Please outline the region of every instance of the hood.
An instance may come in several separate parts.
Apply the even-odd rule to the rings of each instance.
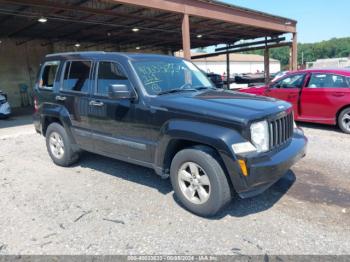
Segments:
[[[252,94],[259,95],[263,95],[263,94],[265,91],[267,87],[265,86],[255,86],[253,87],[243,88],[238,90],[239,92]]]
[[[158,107],[165,108],[170,111],[176,111],[180,113],[184,113],[189,115],[205,117],[214,119],[245,124],[250,121],[264,118],[286,110],[292,106],[289,103],[271,98],[247,94],[225,90],[208,90],[201,92],[187,92],[164,95],[155,97],[152,104]]]

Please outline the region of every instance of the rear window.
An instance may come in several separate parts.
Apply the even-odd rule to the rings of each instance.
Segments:
[[[347,77],[333,74],[323,73],[315,73],[311,75],[311,76],[308,87],[311,88],[347,88],[350,86]]]
[[[57,74],[58,69],[60,64],[60,61],[51,61],[49,62],[45,62],[42,68],[39,84],[39,86],[40,88],[51,89],[53,88],[54,84]]]
[[[91,61],[68,61],[66,63],[63,82],[63,87],[62,85],[63,90],[87,93],[89,90],[90,85],[90,81]]]

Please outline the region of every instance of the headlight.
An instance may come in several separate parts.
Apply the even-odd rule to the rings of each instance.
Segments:
[[[253,143],[257,149],[258,152],[264,152],[269,150],[269,136],[268,125],[267,121],[263,121],[259,122],[253,123],[250,127],[252,144]]]

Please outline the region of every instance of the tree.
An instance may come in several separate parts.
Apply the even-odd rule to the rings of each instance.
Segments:
[[[333,38],[329,40],[316,43],[308,43],[304,44],[298,43],[298,63],[301,64],[302,62],[302,52],[304,57],[304,62],[311,62],[318,59],[329,58],[350,57],[350,37],[346,38]],[[277,48],[270,49],[270,57],[279,60],[283,69],[289,65],[289,47],[281,47]],[[259,51],[246,52],[246,53],[263,55],[263,50],[257,50]]]

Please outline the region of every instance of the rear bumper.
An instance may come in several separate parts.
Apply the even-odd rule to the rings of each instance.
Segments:
[[[34,113],[33,116],[33,122],[35,129],[37,133],[42,134],[42,130],[41,119],[40,115],[38,113]]]
[[[248,172],[248,176],[243,175],[237,163],[232,165],[232,169],[228,167],[227,170],[235,170],[235,172],[229,172],[232,181],[236,191],[241,198],[246,198],[255,196],[261,193],[267,189],[282,177],[291,167],[295,163],[306,155],[307,138],[304,135],[302,131],[297,129],[294,133],[293,137],[289,143],[282,148],[280,148],[276,151],[261,155],[253,155],[243,158],[246,162]]]

